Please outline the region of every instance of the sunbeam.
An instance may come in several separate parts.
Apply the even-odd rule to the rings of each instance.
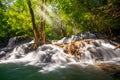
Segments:
[[[40,7],[37,7],[35,11],[35,14],[39,16],[39,18],[43,17],[44,21],[45,19],[46,21],[49,25],[53,25],[54,23],[54,21],[60,21],[61,19],[59,15],[60,14],[55,13],[55,7],[51,5],[46,5],[48,4],[44,5],[43,6],[44,10],[41,10]]]

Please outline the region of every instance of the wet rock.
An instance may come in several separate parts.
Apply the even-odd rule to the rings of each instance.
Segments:
[[[105,37],[101,34],[94,32],[83,32],[76,35],[81,37],[81,39],[105,39]]]
[[[6,51],[1,51],[0,54],[0,58],[4,57],[6,55],[5,52]]]
[[[5,52],[7,55],[7,53],[11,53],[14,48],[19,45],[23,44],[27,42],[29,42],[33,39],[29,37],[17,36],[18,37],[13,37],[9,39],[8,45],[4,48],[0,49],[0,53],[3,52]],[[28,44],[30,45],[25,48],[26,53],[30,51],[31,44]]]
[[[80,40],[65,44],[57,44],[57,46],[62,47],[64,50],[68,55],[68,57],[71,57],[77,60],[78,61],[82,61],[87,62],[88,60],[99,61],[108,61],[114,58],[119,58],[120,56],[120,49],[118,49],[114,50],[115,46],[111,44],[110,43],[103,40],[97,39],[93,40],[95,39],[87,39],[83,40]]]
[[[21,44],[28,42],[29,42],[33,39],[29,37],[20,36],[16,36],[18,37],[14,37],[10,38],[8,43],[7,47],[12,47],[16,45]]]
[[[80,33],[76,34],[78,35],[73,35],[70,37],[65,37],[60,40],[59,40],[56,42],[51,42],[54,44],[60,44],[73,42],[78,40],[87,39],[105,39],[105,37],[98,33],[94,33],[96,32],[92,33],[94,32],[84,32]]]

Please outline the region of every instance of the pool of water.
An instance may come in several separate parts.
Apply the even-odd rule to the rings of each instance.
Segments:
[[[14,64],[8,63],[6,64],[0,64],[0,80],[120,80],[118,79],[114,79],[110,76],[106,74],[100,70],[92,66],[83,67],[79,65],[75,64],[70,65],[64,68],[56,68],[55,70],[47,72],[41,72],[39,71],[43,68],[32,66],[24,66],[20,64]]]

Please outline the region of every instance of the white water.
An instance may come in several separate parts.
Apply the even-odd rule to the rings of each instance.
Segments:
[[[110,62],[120,64],[120,49],[118,49],[114,50],[115,46],[106,41],[102,40],[96,40],[93,42],[89,42],[91,43],[83,42],[82,44],[78,44],[80,45],[78,46],[82,48],[82,53],[79,57],[81,58],[77,59],[78,60],[68,57],[68,55],[63,51],[65,50],[59,47],[54,45],[54,44],[58,43],[58,44],[62,43],[71,42],[75,40],[76,40],[77,36],[76,37],[72,36],[71,38],[63,38],[63,39],[57,42],[52,44],[48,44],[41,46],[38,47],[37,50],[33,51],[31,50],[31,46],[33,42],[34,41],[26,43],[20,45],[16,45],[16,47],[10,52],[5,52],[3,49],[0,53],[0,54],[4,55],[2,54],[6,55],[4,56],[0,59],[0,63],[22,63],[26,65],[31,65],[38,66],[44,68],[39,72],[45,72],[54,70],[59,67],[62,68],[70,64],[75,64],[77,63],[83,65],[90,64],[95,65],[93,64],[101,62],[106,63],[104,62],[112,63]],[[16,43],[14,43],[15,39],[14,38],[12,43],[12,39],[10,39],[10,41],[8,45],[12,47],[12,45]],[[92,35],[94,38],[96,37]],[[66,41],[64,40],[66,39]]]

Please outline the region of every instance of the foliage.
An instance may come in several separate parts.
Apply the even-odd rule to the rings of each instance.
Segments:
[[[40,9],[41,4],[42,5],[41,1],[35,0],[31,0],[32,6],[35,16],[36,28],[37,26],[38,31],[40,31],[40,24],[42,20],[40,19],[41,17],[42,16],[46,22],[45,30],[46,34],[45,34],[47,39],[58,39],[62,38],[61,31],[60,32],[61,28],[65,31],[67,36],[69,36],[73,34],[76,34],[80,32],[87,31],[98,32],[112,36],[116,36],[120,35],[119,31],[120,29],[120,1],[118,0],[46,0],[46,4],[44,6],[45,11],[43,13]],[[0,41],[0,45],[3,41],[3,43],[7,42],[10,37],[17,36],[33,36],[32,26],[30,13],[29,12],[29,8],[28,8],[26,0],[0,0]]]
[[[95,31],[103,33],[107,33],[106,32],[111,34],[109,30],[108,32],[108,29],[112,31],[112,29],[120,29],[119,24],[120,26],[119,20],[120,20],[119,16],[120,12],[120,7],[118,6],[120,3],[120,1],[118,0],[55,0],[52,2],[56,4],[57,1],[59,12],[63,17],[63,14],[67,15],[71,21],[71,26],[75,27],[73,26],[79,27],[77,28],[81,30],[79,31]],[[63,18],[66,19],[66,17]]]
[[[0,7],[0,14],[2,14],[0,17],[1,17],[0,20],[1,20],[0,23],[0,28],[1,26],[0,31],[0,36],[2,39],[0,40],[5,39],[5,42],[7,42],[10,37],[17,36],[32,36],[32,32],[31,32],[32,30],[31,25],[30,18],[26,4],[24,0],[20,1],[22,0],[15,0],[17,1],[13,0],[8,1],[10,0],[2,0],[1,5],[3,7]]]

